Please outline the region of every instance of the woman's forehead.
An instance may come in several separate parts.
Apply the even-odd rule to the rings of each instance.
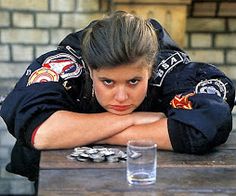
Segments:
[[[135,61],[130,63],[126,63],[118,65],[112,66],[102,66],[98,69],[95,71],[106,70],[114,70],[125,69],[129,70],[127,69],[150,69],[151,65],[147,63],[147,61],[143,58],[141,58]]]
[[[139,75],[149,71],[149,66],[145,64],[135,63],[131,63],[133,64],[127,64],[121,65],[114,67],[110,68],[112,67],[106,68],[108,67],[97,69],[99,70],[93,70],[93,72],[97,74],[102,75],[110,76],[119,75],[121,76],[125,74],[126,75]]]

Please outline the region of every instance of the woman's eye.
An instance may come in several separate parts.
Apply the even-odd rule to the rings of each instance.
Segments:
[[[133,79],[128,82],[132,85],[134,85],[138,84],[139,80],[135,79]]]
[[[109,86],[113,84],[113,81],[111,80],[103,80],[103,84],[107,86]]]

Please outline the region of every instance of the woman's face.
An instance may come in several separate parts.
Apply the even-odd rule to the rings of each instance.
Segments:
[[[141,104],[145,97],[147,92],[148,84],[148,80],[150,76],[150,69],[144,60],[140,60],[132,64],[129,64],[118,66],[114,68],[103,68],[96,70],[91,70],[91,77],[93,81],[94,89],[96,97],[100,105],[107,111],[115,114],[122,115],[127,114],[132,112]]]

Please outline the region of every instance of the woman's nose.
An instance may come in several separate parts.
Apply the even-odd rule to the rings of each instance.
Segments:
[[[128,94],[125,89],[126,88],[121,87],[119,89],[118,87],[115,93],[115,100],[119,102],[123,102],[127,100],[128,98]]]

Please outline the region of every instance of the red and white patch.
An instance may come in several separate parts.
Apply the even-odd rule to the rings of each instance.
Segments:
[[[181,109],[185,109],[190,110],[192,109],[192,102],[188,100],[189,97],[194,95],[194,93],[190,93],[184,96],[180,95],[176,95],[172,100],[170,103],[173,108]]]
[[[42,68],[35,70],[31,75],[28,80],[27,86],[28,86],[34,83],[39,83],[48,82],[52,81],[57,82],[59,81],[59,75],[54,71],[53,70],[42,67]]]
[[[82,59],[81,60],[77,60],[71,55],[64,53],[59,53],[59,54],[48,57],[43,63],[42,67],[43,67],[54,70],[62,79],[67,80],[65,79],[75,78],[79,76],[82,72],[82,69],[84,65]]]

